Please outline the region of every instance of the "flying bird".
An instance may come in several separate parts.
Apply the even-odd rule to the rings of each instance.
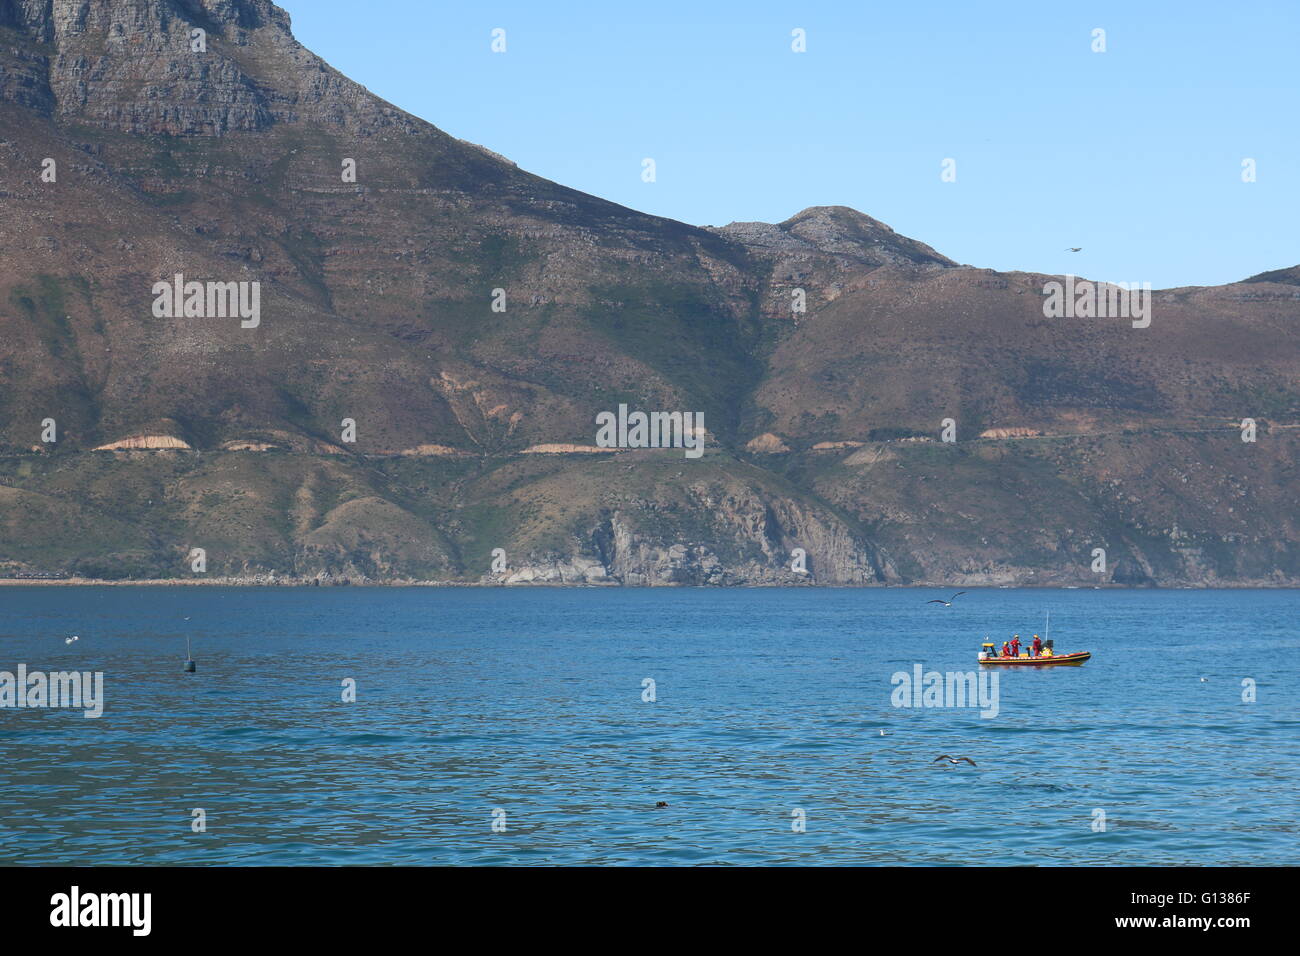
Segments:
[[[1082,247],[1071,247],[1064,251],[1075,252],[1081,251]]]
[[[70,644],[80,639],[78,635],[74,635],[65,639],[65,644]]]
[[[969,592],[963,591],[955,593],[950,599],[946,601],[939,599],[935,599],[925,602],[928,604],[932,604],[936,603],[941,604],[946,607],[951,607],[954,600],[959,596]]]
[[[950,764],[955,765],[963,761],[974,767],[976,765],[974,761],[967,757],[953,757],[944,753],[932,761],[936,763],[946,759]]]

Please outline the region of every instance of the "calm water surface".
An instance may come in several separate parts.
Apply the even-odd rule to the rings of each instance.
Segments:
[[[87,864],[544,864],[1297,864],[1300,815],[1300,592],[976,590],[948,609],[922,603],[941,594],[915,590],[288,589],[0,587],[0,670],[91,670],[105,673],[106,711],[96,720],[65,710],[0,710],[0,863]],[[1083,667],[1003,672],[996,719],[969,708],[894,708],[890,675],[913,668],[969,672],[982,639],[1038,632],[1049,607],[1057,649],[1094,652]],[[944,752],[972,757],[978,768],[931,762]],[[182,673],[186,634],[192,638],[198,673]],[[207,813],[207,833],[190,831],[194,807]],[[356,680],[357,702],[341,701],[345,678]],[[657,701],[642,702],[644,678],[654,679]],[[1257,701],[1242,702],[1245,678],[1256,683]],[[806,814],[806,833],[792,832],[795,808]],[[1093,832],[1096,809],[1106,812],[1106,832]],[[506,832],[491,829],[497,809],[505,812]]]

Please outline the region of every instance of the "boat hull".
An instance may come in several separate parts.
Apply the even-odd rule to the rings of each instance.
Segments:
[[[1029,666],[1033,667],[1050,666],[1077,665],[1089,660],[1091,656],[1090,652],[1077,652],[1069,654],[1063,654],[1050,657],[1024,658],[1006,658],[996,657],[978,660],[980,665],[989,666]]]

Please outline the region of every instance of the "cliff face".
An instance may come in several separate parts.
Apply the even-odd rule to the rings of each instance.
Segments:
[[[1104,583],[1300,583],[1295,424],[1300,423],[1300,294],[1291,268],[1225,287],[1157,292],[1146,329],[1117,318],[1046,319],[1042,291],[1054,277],[971,269],[847,207],[812,207],[779,224],[740,223],[709,230],[642,214],[530,175],[488,149],[463,142],[371,95],[295,42],[286,13],[265,0],[0,0],[0,574],[235,578],[254,580],[417,580],[655,584]],[[680,448],[597,449],[595,416],[618,408],[701,413],[709,438],[703,458],[685,458]],[[182,281],[259,288],[259,316],[250,326],[231,312],[158,310],[154,285]],[[192,571],[192,549],[204,548],[207,571]]]
[[[320,122],[358,130],[384,127],[411,128],[410,119],[375,99],[300,46],[291,36],[289,15],[268,0],[6,0],[0,7],[0,25],[16,30],[30,52],[13,55],[25,66],[10,98],[58,118],[127,133],[181,136],[218,136],[234,131],[258,131],[280,122]]]

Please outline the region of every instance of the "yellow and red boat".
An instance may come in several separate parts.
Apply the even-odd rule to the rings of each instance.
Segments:
[[[1079,665],[1091,658],[1090,652],[1083,651],[1060,654],[1055,653],[1052,647],[1052,641],[1044,643],[1043,653],[1036,657],[1032,656],[1029,651],[1022,651],[1018,657],[1004,657],[997,653],[995,643],[983,643],[979,658],[979,665],[1014,666],[1035,666]]]

